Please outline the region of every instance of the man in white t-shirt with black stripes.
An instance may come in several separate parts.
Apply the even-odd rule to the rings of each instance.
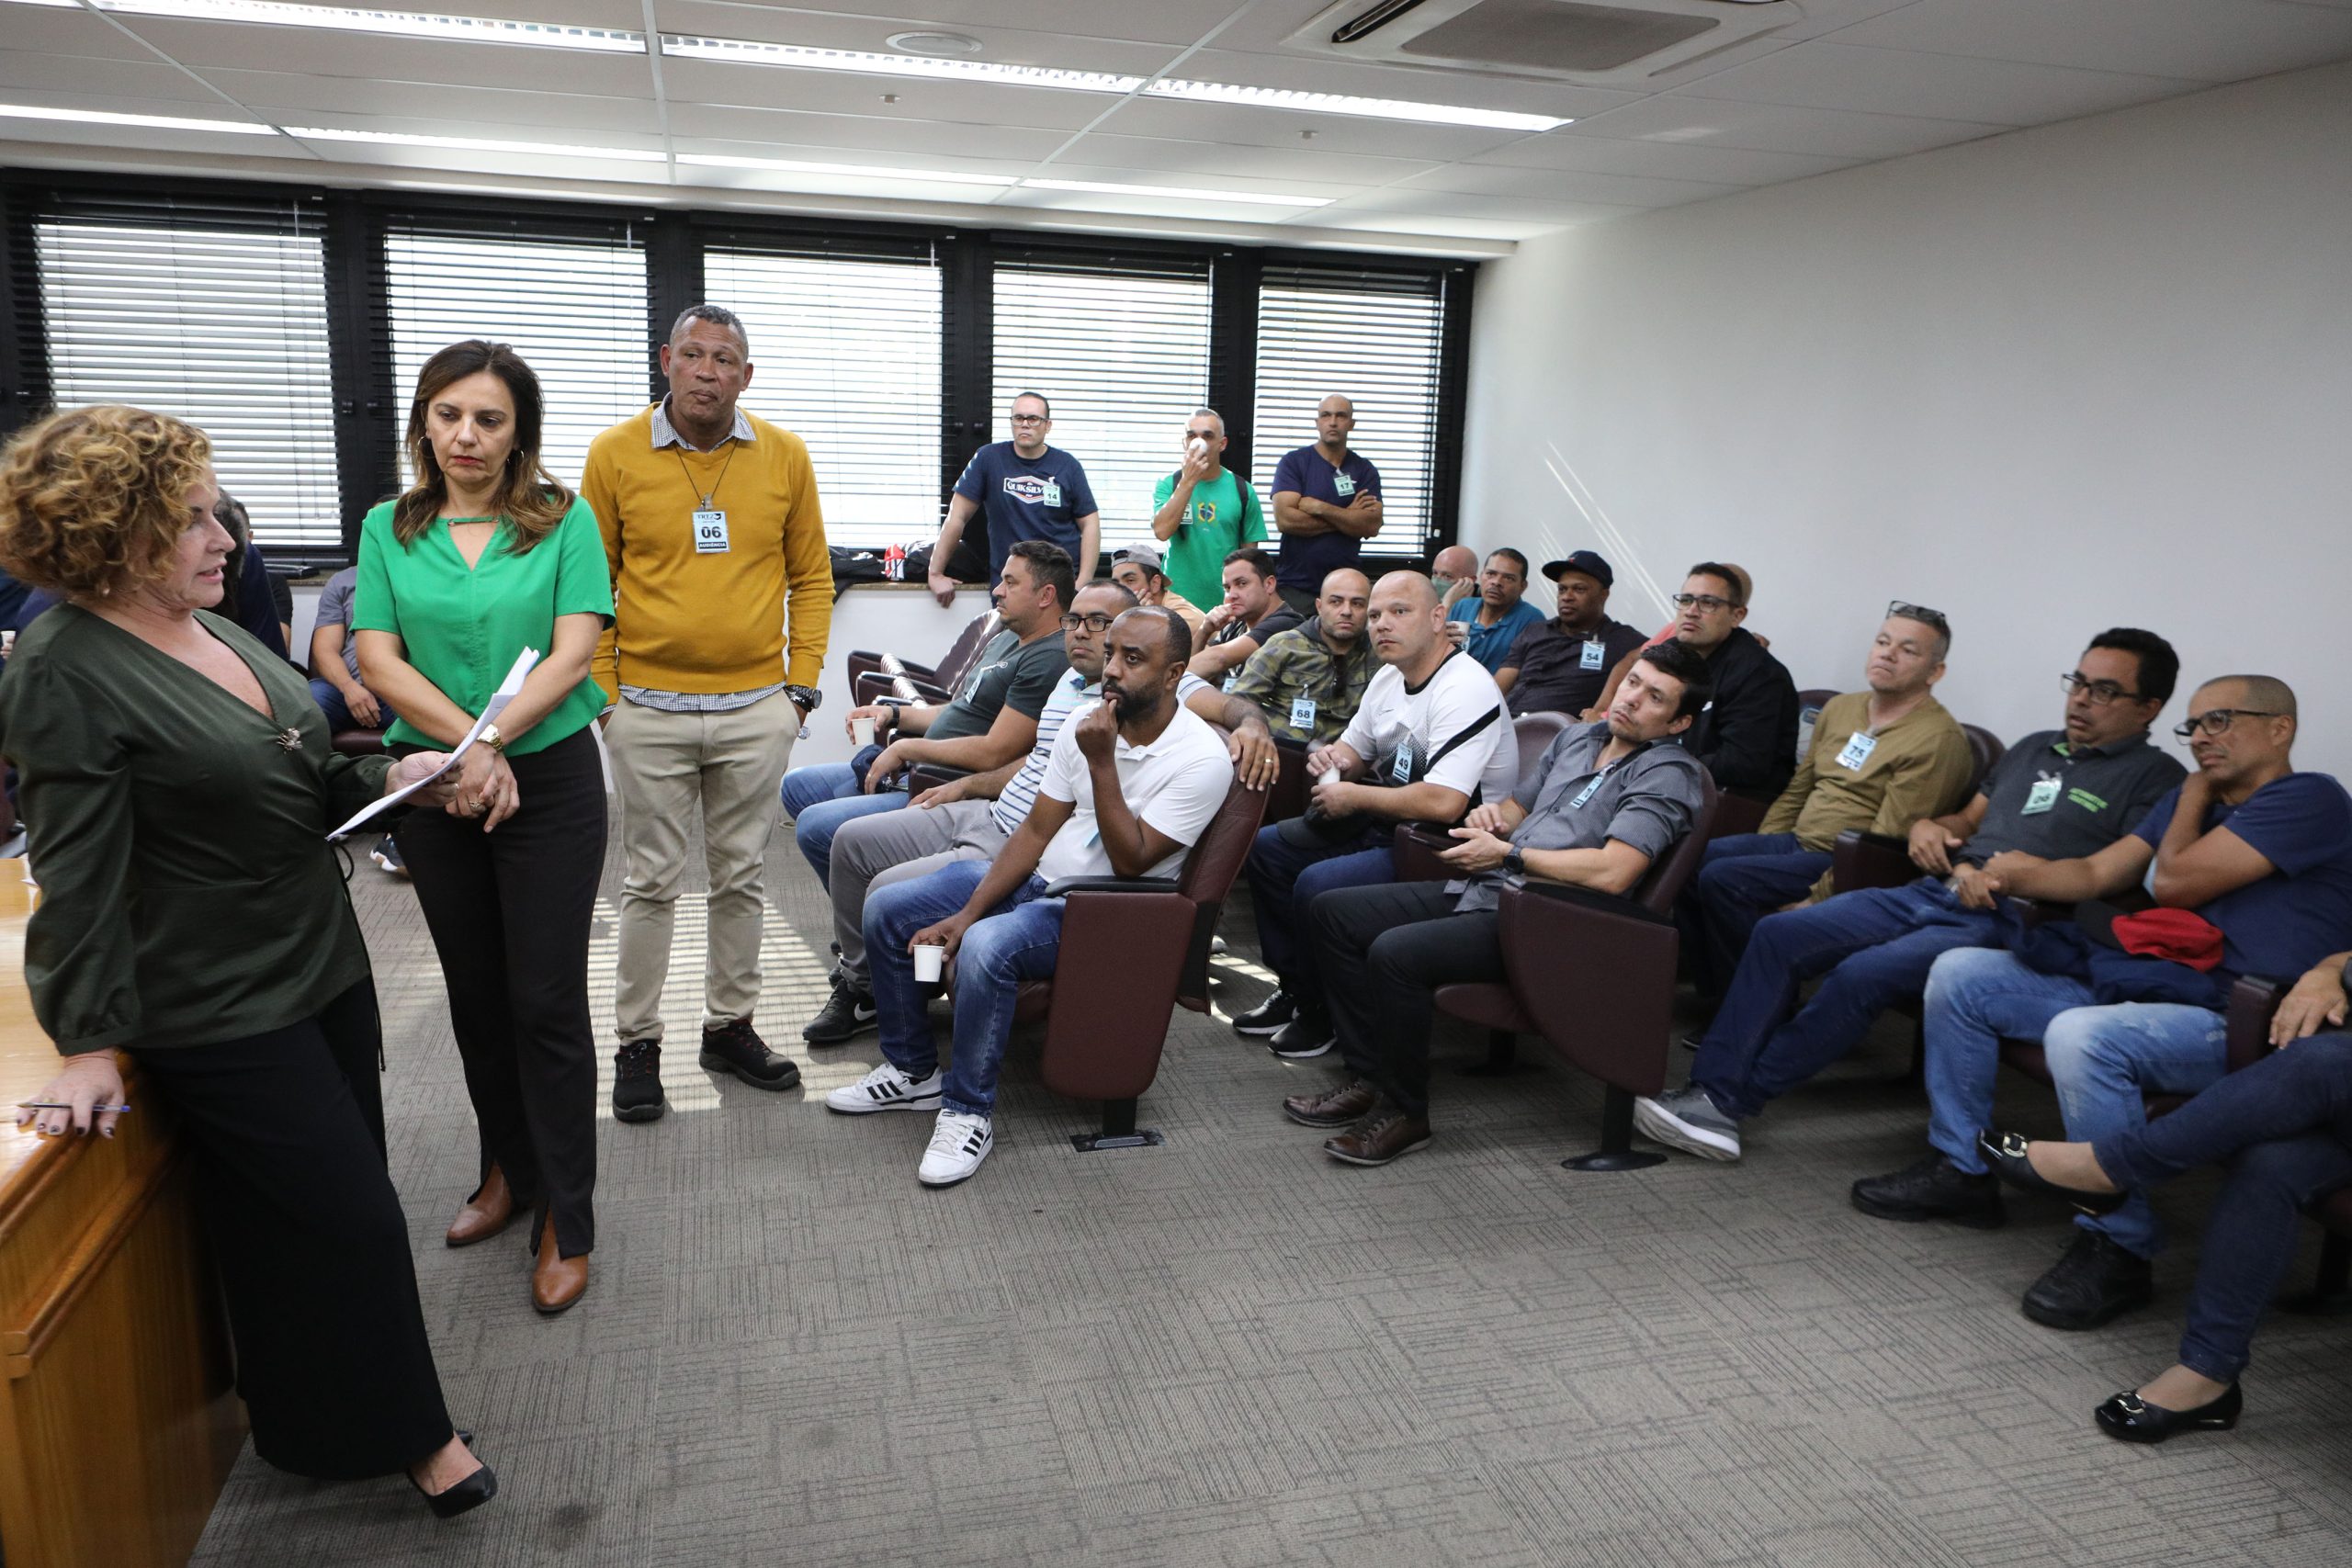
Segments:
[[[1308,815],[1261,829],[1248,864],[1263,964],[1276,974],[1278,989],[1233,1022],[1238,1033],[1269,1038],[1269,1048],[1287,1060],[1318,1056],[1331,1049],[1334,1032],[1310,944],[1301,939],[1313,900],[1338,888],[1374,885],[1393,879],[1392,830],[1400,821],[1453,825],[1475,805],[1507,798],[1517,785],[1519,750],[1503,695],[1489,671],[1453,645],[1444,631],[1445,611],[1428,576],[1399,570],[1384,576],[1372,589],[1366,630],[1382,668],[1372,677],[1353,719],[1337,741],[1310,752],[1306,766],[1314,784]]]

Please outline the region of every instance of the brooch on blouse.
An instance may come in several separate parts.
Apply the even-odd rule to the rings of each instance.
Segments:
[[[300,750],[304,743],[299,728],[289,727],[273,737],[275,743],[282,750],[289,753]]]

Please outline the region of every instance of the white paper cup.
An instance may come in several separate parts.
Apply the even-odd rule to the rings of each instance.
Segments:
[[[1320,776],[1319,782],[1328,784],[1341,783],[1342,772],[1339,767],[1333,766],[1326,769]]]
[[[876,738],[876,720],[870,716],[858,716],[852,719],[852,730],[855,745],[861,749],[874,744]]]
[[[914,976],[918,983],[937,983],[942,979],[945,954],[945,946],[938,944],[921,944],[913,947]]]

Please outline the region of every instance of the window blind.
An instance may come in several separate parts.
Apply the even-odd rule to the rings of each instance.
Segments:
[[[395,440],[403,433],[418,372],[430,355],[452,343],[474,337],[509,344],[530,365],[540,384],[545,409],[542,461],[551,475],[576,487],[589,442],[604,429],[639,412],[649,401],[650,342],[644,237],[625,222],[572,231],[526,224],[436,223],[396,218],[387,224],[384,246],[387,313],[393,364]]]
[[[1009,407],[1015,394],[1033,389],[1049,400],[1053,420],[1048,444],[1069,452],[1083,465],[1102,513],[1101,543],[1106,553],[1126,543],[1151,541],[1152,493],[1159,479],[1179,468],[1187,422],[1206,397],[1211,327],[1209,263],[1121,259],[1092,264],[1073,260],[999,260],[993,272],[993,440],[1010,438]]]
[[[754,376],[742,405],[805,439],[816,471],[829,543],[853,547],[930,542],[943,516],[941,484],[943,273],[929,243],[897,251],[804,253],[713,246],[704,252],[704,299],[737,312],[747,329]]]
[[[1268,265],[1263,272],[1259,310],[1254,435],[1258,483],[1267,488],[1281,455],[1316,440],[1315,412],[1321,400],[1335,393],[1350,398],[1357,418],[1351,446],[1377,468],[1382,478],[1383,528],[1364,547],[1378,554],[1421,554],[1430,548],[1434,521],[1430,495],[1437,429],[1444,280],[1438,275],[1339,267]]]
[[[263,553],[339,549],[341,527],[322,233],[313,205],[296,197],[243,204],[176,203],[160,198],[68,200],[41,207],[34,223],[34,248],[52,394],[60,408],[102,402],[128,403],[187,420],[210,436],[220,483],[245,505]]]

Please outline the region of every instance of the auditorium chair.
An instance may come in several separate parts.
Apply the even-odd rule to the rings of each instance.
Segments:
[[[873,673],[910,681],[909,690],[884,693],[911,699],[922,695],[920,687],[927,686],[937,692],[950,692],[972,665],[1001,621],[994,608],[977,615],[965,626],[935,666],[905,660],[893,654],[854,649],[845,657],[845,673],[854,692],[858,690],[861,677]],[[873,700],[860,695],[861,705]],[[944,695],[931,700],[946,701]]]
[[[1498,933],[1509,981],[1448,984],[1435,993],[1439,1010],[1489,1030],[1489,1057],[1478,1073],[1508,1072],[1515,1058],[1518,1034],[1539,1033],[1570,1064],[1601,1080],[1605,1087],[1600,1149],[1562,1162],[1565,1168],[1584,1172],[1631,1170],[1661,1163],[1665,1155],[1632,1149],[1634,1099],[1664,1090],[1674,1003],[1679,936],[1670,913],[1675,900],[1699,867],[1721,795],[1710,781],[1691,829],[1623,898],[1537,880],[1502,892]],[[1452,874],[1436,853],[1449,842],[1426,829],[1407,826],[1397,829],[1395,850],[1398,880],[1425,880]]]
[[[384,748],[384,730],[359,728],[334,731],[331,739],[331,749],[339,754],[359,757],[369,757],[382,754]]]
[[[1713,839],[1758,832],[1772,803],[1734,794],[1724,795],[1709,838]],[[1799,692],[1800,721],[1796,748],[1796,761],[1801,763],[1810,745],[1813,728],[1822,706],[1839,693],[1829,689],[1806,689]]]
[[[888,701],[936,705],[953,701],[953,689],[904,674],[895,674],[880,670],[870,670],[853,678],[852,684],[854,705],[865,706]]]

